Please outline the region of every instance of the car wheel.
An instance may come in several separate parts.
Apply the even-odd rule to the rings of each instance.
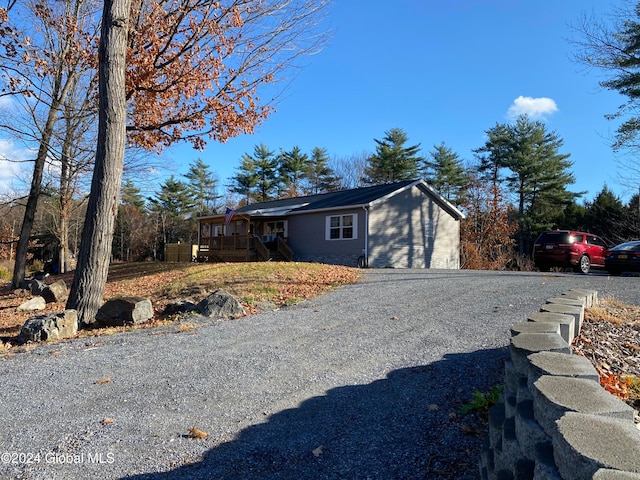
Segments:
[[[584,255],[582,255],[579,260],[576,270],[577,271],[586,274],[589,272],[590,268],[590,260],[588,256]]]

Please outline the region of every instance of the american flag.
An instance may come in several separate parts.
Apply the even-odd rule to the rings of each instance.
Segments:
[[[232,220],[234,215],[235,215],[236,211],[231,209],[227,207],[225,213],[224,225],[228,225],[230,224]]]

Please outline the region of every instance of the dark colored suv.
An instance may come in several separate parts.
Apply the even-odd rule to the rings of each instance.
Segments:
[[[542,233],[536,240],[534,246],[534,260],[536,267],[542,271],[548,271],[552,267],[565,267],[573,268],[576,272],[588,273],[591,268],[604,268],[604,261],[607,250],[607,245],[600,237],[588,233],[566,230],[553,230]]]

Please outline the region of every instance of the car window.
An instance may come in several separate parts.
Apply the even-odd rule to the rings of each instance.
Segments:
[[[629,243],[624,243],[617,246],[611,249],[611,250],[620,251],[631,251],[640,250],[640,245],[636,242],[627,242]]]
[[[556,244],[563,243],[568,243],[569,237],[568,233],[562,232],[546,232],[541,234],[536,241],[536,243],[552,243]]]
[[[582,243],[584,240],[584,235],[579,234],[577,235],[572,235],[571,238],[571,243]]]
[[[591,236],[587,236],[587,243],[593,245],[605,247],[606,245],[603,240],[602,241],[599,237]]]

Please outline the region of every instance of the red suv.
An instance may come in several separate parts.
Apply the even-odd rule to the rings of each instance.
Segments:
[[[534,246],[534,260],[536,267],[542,271],[548,271],[552,267],[569,267],[578,272],[588,273],[591,267],[604,268],[604,261],[607,250],[607,244],[599,237],[592,234],[567,230],[554,230],[542,233],[536,240]]]

